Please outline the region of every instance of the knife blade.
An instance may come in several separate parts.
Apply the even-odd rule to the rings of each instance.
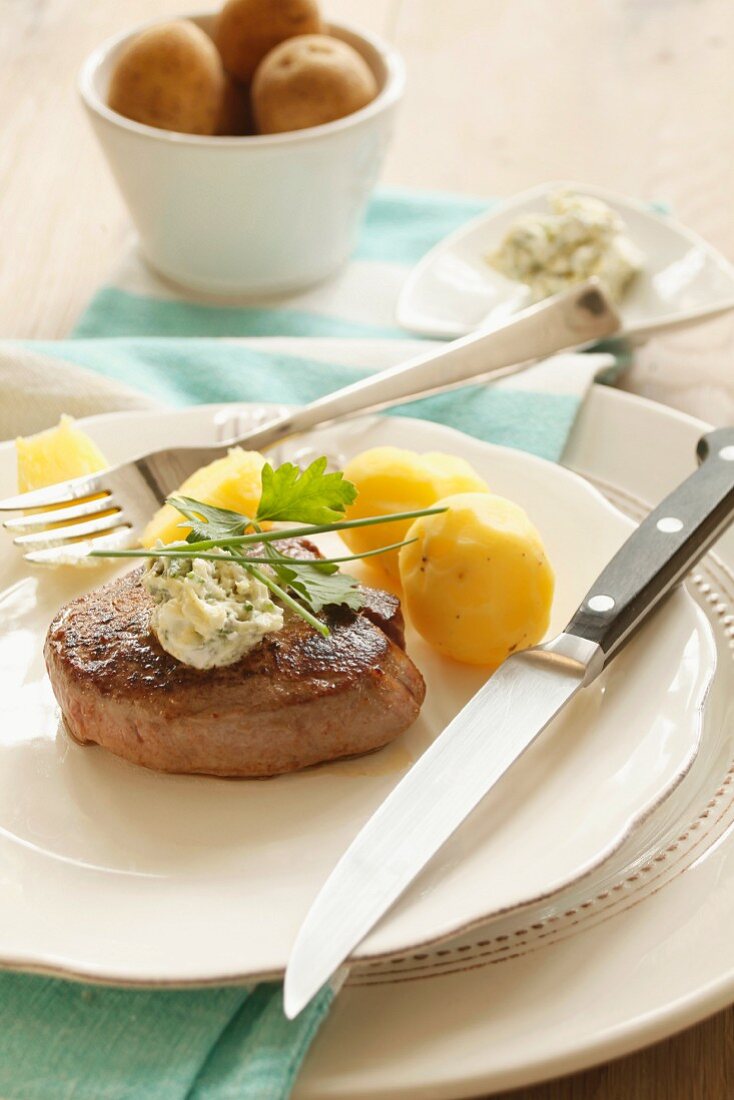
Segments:
[[[289,1019],[298,1014],[391,907],[439,849],[579,690],[594,679],[734,519],[734,429],[720,429],[702,438],[697,449],[702,466],[667,497],[634,532],[597,579],[565,630],[552,641],[509,657],[433,743],[382,804],[342,856],[311,907],[297,935],[285,975],[284,1010]]]

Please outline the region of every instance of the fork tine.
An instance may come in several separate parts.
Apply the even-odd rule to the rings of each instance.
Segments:
[[[19,532],[39,530],[54,524],[60,524],[88,516],[94,516],[104,511],[119,510],[119,506],[110,495],[102,498],[98,497],[81,503],[52,510],[46,510],[10,519],[4,521],[3,526],[11,532]]]
[[[63,545],[71,539],[76,540],[85,536],[114,529],[123,526],[121,519],[122,513],[118,512],[94,518],[86,522],[74,523],[53,529],[33,532],[17,536],[13,539],[14,544],[22,548],[26,547],[39,549]]]
[[[126,548],[136,541],[133,528],[121,528],[108,535],[58,547],[51,547],[35,550],[25,555],[25,560],[34,564],[54,566],[83,564],[93,566],[101,563],[104,559],[91,559],[85,560],[90,550],[113,550]]]
[[[0,511],[10,511],[49,507],[96,494],[105,491],[103,481],[105,470],[96,475],[86,475],[47,487],[0,500]]]

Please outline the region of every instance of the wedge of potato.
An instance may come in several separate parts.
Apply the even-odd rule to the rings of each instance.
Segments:
[[[55,484],[62,481],[98,471],[107,467],[108,463],[99,449],[89,436],[78,427],[72,417],[63,414],[57,426],[28,437],[17,437],[16,442],[18,491],[25,492]]]

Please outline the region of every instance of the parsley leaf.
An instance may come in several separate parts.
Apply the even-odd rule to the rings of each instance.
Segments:
[[[316,559],[299,559],[282,552],[280,548],[270,543],[263,548],[279,584],[291,590],[312,612],[317,613],[328,605],[344,605],[355,611],[364,605],[364,596],[355,578],[340,571],[337,564]]]
[[[262,469],[262,494],[256,517],[257,522],[268,521],[287,521],[308,524],[324,524],[343,518],[346,507],[355,500],[357,493],[356,485],[344,479],[342,472],[326,474],[327,458],[322,455],[302,471],[292,463],[285,463],[275,469],[267,462]]]
[[[272,566],[280,583],[287,587],[300,598],[310,611],[317,613],[327,606],[336,605],[343,605],[357,611],[364,603],[364,595],[354,577],[339,571],[337,567],[328,563],[290,559],[286,564],[282,558],[273,562]]]
[[[244,534],[252,522],[249,517],[230,510],[205,504],[192,498],[179,496],[172,496],[166,501],[183,515],[188,522],[184,526],[190,526],[191,530],[187,537],[187,542],[194,542],[212,539],[226,539]]]

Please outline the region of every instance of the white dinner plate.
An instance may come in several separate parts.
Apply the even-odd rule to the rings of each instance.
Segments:
[[[378,754],[264,782],[170,776],[144,771],[97,748],[83,748],[66,738],[43,666],[42,645],[48,622],[61,604],[110,575],[70,569],[42,572],[23,563],[4,533],[0,569],[1,656],[0,738],[0,960],[119,982],[190,982],[241,979],[282,972],[303,915],[340,854],[414,760],[480,686],[487,672],[444,661],[409,630],[408,647],[427,680],[428,698],[418,721],[394,745]],[[681,589],[600,680],[575,701],[450,842],[362,945],[357,956],[364,959],[413,950],[557,892],[597,868],[655,808],[688,798],[717,656],[707,617]],[[311,445],[341,462],[369,446],[389,444],[452,452],[466,458],[496,491],[520,503],[538,526],[558,575],[551,632],[561,630],[596,575],[628,534],[631,524],[596,489],[566,469],[518,451],[495,447],[427,421],[375,417],[321,431]],[[211,406],[160,413],[125,412],[81,422],[114,462],[166,443],[208,442],[249,424],[252,413],[243,406]],[[10,443],[0,448],[0,496],[13,491],[14,450]],[[280,458],[308,446],[308,437],[280,448]]]
[[[459,337],[484,324],[499,322],[531,301],[528,288],[497,273],[484,259],[498,245],[511,224],[521,214],[547,210],[549,196],[562,189],[603,199],[626,223],[628,236],[639,246],[645,257],[645,268],[635,280],[620,305],[625,334],[640,340],[661,326],[686,325],[734,308],[734,267],[705,240],[667,215],[655,213],[645,204],[588,185],[565,181],[543,184],[496,205],[435,245],[412,270],[401,292],[397,309],[397,321],[412,332],[431,337]]]

